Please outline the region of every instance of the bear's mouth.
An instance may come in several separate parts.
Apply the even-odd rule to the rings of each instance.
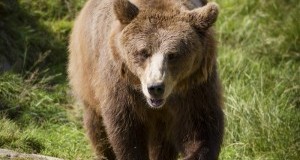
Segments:
[[[165,101],[164,99],[149,98],[147,98],[147,101],[150,106],[154,108],[160,108],[164,105]]]

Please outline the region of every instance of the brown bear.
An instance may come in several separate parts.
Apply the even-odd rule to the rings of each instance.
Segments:
[[[222,94],[216,66],[216,43],[214,39],[214,33],[211,27],[217,19],[218,13],[218,4],[197,0],[89,0],[83,8],[75,22],[70,40],[68,73],[71,87],[77,98],[82,101],[85,107],[84,124],[98,159],[139,160],[171,160],[181,157],[186,160],[213,160],[218,159],[223,136],[224,124],[224,117],[222,109]]]

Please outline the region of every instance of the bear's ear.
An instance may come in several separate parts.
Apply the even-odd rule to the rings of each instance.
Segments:
[[[217,19],[219,11],[219,8],[217,4],[213,2],[209,2],[211,3],[208,3],[204,6],[193,10],[188,13],[188,20],[191,24],[194,27],[201,30],[205,30],[212,26],[214,24]]]
[[[115,0],[113,6],[114,12],[118,20],[123,24],[128,24],[138,15],[139,11],[139,9],[133,4],[127,0]]]

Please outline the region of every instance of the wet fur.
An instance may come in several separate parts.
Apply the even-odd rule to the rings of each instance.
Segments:
[[[84,119],[87,132],[96,154],[99,159],[154,160],[167,160],[176,159],[179,153],[187,160],[210,159],[217,159],[219,154],[222,141],[224,125],[222,107],[222,94],[217,72],[214,34],[212,29],[207,24],[196,24],[199,28],[194,27],[199,31],[198,38],[202,38],[201,45],[203,54],[188,75],[180,80],[163,108],[159,110],[149,108],[141,91],[139,78],[133,72],[135,66],[129,66],[132,59],[126,59],[119,53],[123,51],[116,40],[117,36],[136,15],[137,10],[133,9],[124,19],[120,12],[120,17],[112,10],[122,10],[127,6],[117,5],[113,6],[113,0],[89,0],[77,18],[71,35],[69,48],[70,52],[68,69],[70,84],[75,96],[84,103],[85,109]],[[160,10],[168,10],[165,14],[142,13],[154,15],[160,25],[170,25],[179,18],[189,21],[198,17],[189,16],[180,17],[176,16],[182,9],[187,11],[197,8],[191,1],[183,0],[183,2],[165,0],[159,1],[131,0],[139,9],[152,7],[148,12],[156,12]],[[179,33],[182,28],[175,28]]]

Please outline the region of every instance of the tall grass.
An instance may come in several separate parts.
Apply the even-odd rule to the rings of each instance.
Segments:
[[[219,68],[225,91],[226,104],[225,110],[227,121],[224,144],[220,159],[264,159],[298,159],[300,156],[300,107],[300,82],[300,44],[299,40],[300,30],[300,23],[297,19],[300,14],[300,4],[296,1],[247,1],[239,0],[237,1],[230,0],[226,1],[218,1],[221,7],[221,13],[216,27],[219,34]]]
[[[283,160],[281,159],[296,160],[300,157],[300,46],[300,23],[299,19],[300,11],[300,3],[296,0],[279,1],[251,0],[218,0],[221,10],[216,26],[219,44],[219,70],[224,87],[226,123],[225,137],[220,159],[227,160],[239,159],[244,160]],[[0,148],[7,148],[23,152],[44,154],[69,159],[92,159],[92,154],[81,126],[80,111],[74,108],[73,102],[69,96],[64,73],[66,61],[67,41],[74,17],[84,2],[84,0],[55,0],[51,1],[45,0],[36,1],[26,0],[2,0],[0,6],[0,29],[0,54],[5,55],[13,66],[13,70],[18,72],[8,72],[0,75]]]

